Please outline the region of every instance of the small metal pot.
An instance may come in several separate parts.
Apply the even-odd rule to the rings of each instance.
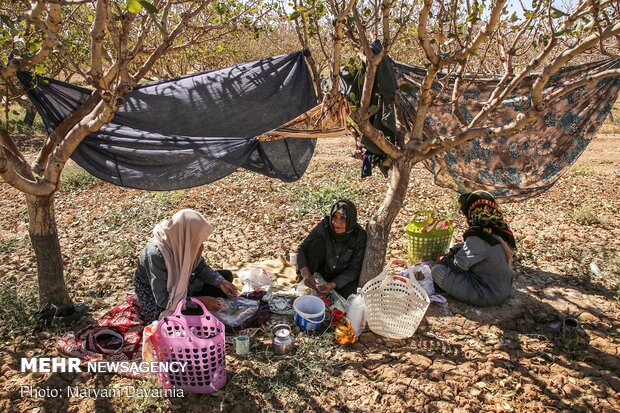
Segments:
[[[294,346],[294,337],[290,326],[286,324],[279,324],[274,327],[274,332],[273,345],[275,354],[280,355],[288,354],[293,350]]]

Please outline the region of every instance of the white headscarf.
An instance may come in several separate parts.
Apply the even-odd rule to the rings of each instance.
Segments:
[[[214,229],[199,212],[189,209],[182,209],[173,215],[170,219],[162,221],[154,227],[152,241],[159,249],[164,259],[167,271],[167,287],[169,298],[166,309],[162,313],[160,317],[168,316],[174,312],[179,302],[186,297],[190,278],[192,272],[199,262],[203,249],[203,244],[212,233]]]

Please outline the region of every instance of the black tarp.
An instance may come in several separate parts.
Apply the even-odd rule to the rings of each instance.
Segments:
[[[72,159],[94,176],[120,186],[151,190],[173,190],[197,186],[218,180],[241,168],[289,182],[299,179],[307,168],[315,147],[315,139],[287,139],[265,142],[258,141],[256,137],[281,125],[312,108],[318,103],[302,51],[203,73],[141,85],[128,94],[111,122],[86,138],[72,155]],[[49,133],[91,94],[90,90],[48,78],[33,78],[25,71],[17,75],[28,88],[28,95],[37,108]]]

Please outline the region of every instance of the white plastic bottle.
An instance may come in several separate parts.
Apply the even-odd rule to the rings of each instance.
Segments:
[[[347,317],[351,323],[351,325],[355,332],[355,336],[358,337],[364,330],[366,323],[366,315],[367,309],[359,287],[356,294],[350,296],[347,301],[346,310]]]

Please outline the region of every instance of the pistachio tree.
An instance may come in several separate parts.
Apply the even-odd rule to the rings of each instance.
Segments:
[[[361,281],[362,285],[377,274],[384,264],[391,227],[405,200],[413,166],[425,160],[477,138],[494,139],[516,133],[543,116],[549,106],[576,88],[612,76],[620,76],[620,69],[609,69],[554,88],[552,93],[545,93],[544,89],[550,79],[568,64],[605,56],[618,57],[620,30],[620,3],[612,0],[579,0],[570,8],[561,9],[553,0],[533,0],[530,8],[509,9],[507,0],[432,0],[411,1],[391,0],[330,0],[323,2],[309,0],[302,5],[306,9],[323,3],[330,12],[323,27],[331,27],[334,60],[331,76],[337,79],[339,65],[347,65],[348,71],[363,70],[363,84],[359,96],[349,96],[352,106],[351,118],[358,129],[389,157],[392,163],[389,185],[382,203],[372,216],[367,226],[368,240]],[[387,137],[370,122],[376,107],[372,99],[378,64],[391,53],[407,56],[416,64],[425,66],[426,71],[415,105],[415,117],[410,121],[400,123],[394,137]],[[470,119],[458,115],[463,94],[465,74],[478,74],[486,70],[495,72],[501,78],[480,111]],[[440,104],[434,84],[451,90],[451,101],[447,103],[460,123],[458,133],[425,140],[423,129],[429,108]],[[529,91],[530,107],[506,124],[493,124],[491,115],[517,87],[524,78],[533,73],[537,74]],[[341,47],[352,50],[361,57],[361,62],[339,60]],[[373,39],[380,39],[382,50],[371,47]],[[448,82],[446,73],[453,75],[454,82]],[[297,18],[301,24],[307,24],[300,14]]]
[[[260,0],[241,1],[229,0],[215,2],[208,0],[41,0],[4,2],[0,15],[0,89],[10,92],[2,94],[2,105],[8,107],[15,95],[17,70],[26,70],[39,74],[60,74],[50,69],[60,64],[63,75],[72,74],[93,91],[82,105],[51,132],[32,161],[26,158],[15,143],[12,126],[6,119],[0,120],[0,175],[5,182],[23,193],[28,210],[30,239],[36,258],[40,306],[70,304],[71,298],[64,280],[63,265],[54,209],[55,194],[60,184],[61,173],[72,153],[87,136],[111,121],[124,96],[148,76],[156,65],[169,54],[199,46],[212,38],[213,34],[229,30],[240,30],[239,18],[244,28],[254,28],[261,16],[262,4]]]

